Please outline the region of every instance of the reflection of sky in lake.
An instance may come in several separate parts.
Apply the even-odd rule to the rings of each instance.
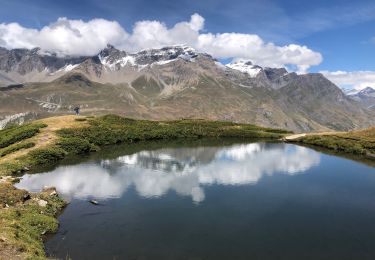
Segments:
[[[271,176],[275,174],[286,174],[291,175],[302,173],[310,168],[319,164],[320,160],[319,153],[307,148],[285,144],[275,144],[253,143],[220,147],[207,147],[185,148],[163,149],[151,151],[143,151],[131,155],[123,156],[113,160],[104,160],[97,162],[91,162],[70,166],[62,166],[48,173],[29,175],[25,175],[17,187],[35,191],[45,186],[55,186],[61,194],[68,198],[85,199],[91,197],[102,199],[121,197],[132,185],[142,197],[158,197],[170,191],[174,191],[183,196],[190,196],[194,202],[201,202],[205,199],[204,186],[214,184],[231,185],[255,184],[264,176]]]

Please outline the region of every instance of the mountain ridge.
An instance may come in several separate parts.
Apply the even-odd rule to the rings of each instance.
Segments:
[[[0,90],[0,101],[3,105],[0,110],[0,116],[29,112],[38,113],[42,116],[47,114],[70,112],[72,107],[79,105],[88,113],[102,113],[109,112],[132,117],[150,119],[175,119],[183,117],[231,121],[256,124],[269,127],[287,128],[295,131],[338,130],[351,130],[373,125],[373,112],[361,106],[360,103],[348,97],[335,85],[320,73],[299,75],[281,68],[264,68],[253,64],[248,61],[238,61],[224,66],[210,55],[198,52],[186,45],[167,46],[162,48],[145,50],[135,53],[128,53],[109,45],[95,56],[87,57],[62,57],[39,54],[38,49],[28,50],[0,50],[0,57],[6,57],[0,64],[0,80],[13,81],[12,85],[22,83],[23,87]]]
[[[347,94],[350,98],[358,102],[359,102],[366,107],[366,108],[375,110],[375,89],[371,87],[367,87],[365,88],[360,90],[348,91]]]

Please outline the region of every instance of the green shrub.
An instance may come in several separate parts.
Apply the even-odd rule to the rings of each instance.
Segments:
[[[41,127],[42,128],[48,126],[44,124],[26,124],[28,125],[23,125],[18,127],[14,127],[9,129],[1,130],[0,133],[0,148],[3,148],[15,143],[21,141],[25,139],[30,138],[39,133]]]
[[[67,152],[64,150],[58,147],[51,147],[49,148],[42,148],[34,150],[29,153],[29,157],[33,164],[37,165],[41,165],[45,164],[54,163],[62,159],[66,156]]]
[[[0,149],[0,157],[2,157],[14,152],[15,152],[22,149],[27,149],[35,146],[35,143],[31,142],[28,142],[24,143],[20,143],[14,144],[2,149]]]
[[[58,146],[69,153],[78,154],[88,153],[91,151],[97,150],[97,148],[86,140],[82,138],[76,137],[71,137],[69,138],[61,138],[58,143]]]

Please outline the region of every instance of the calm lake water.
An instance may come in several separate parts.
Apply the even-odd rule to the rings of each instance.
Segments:
[[[71,161],[52,170],[39,174],[25,175],[17,187],[37,192],[44,186],[55,186],[63,197],[71,202],[59,218],[60,226],[59,232],[46,242],[46,249],[49,255],[60,258],[85,259],[328,259],[375,259],[375,169],[362,163],[318,152],[308,148],[282,143],[255,143],[205,142],[188,144],[146,143],[112,148],[79,161]],[[99,201],[100,205],[96,206],[88,202],[91,198]]]

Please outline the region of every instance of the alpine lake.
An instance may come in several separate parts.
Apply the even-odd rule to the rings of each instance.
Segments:
[[[36,173],[24,175],[16,186],[31,191],[39,191],[46,186],[56,186],[59,194],[70,203],[58,217],[60,224],[59,231],[48,238],[45,245],[48,256],[60,259],[272,259],[375,259],[375,172],[374,163],[327,153],[306,147],[279,142],[201,139],[189,141],[170,141],[146,142],[108,147],[96,153],[82,157],[67,159],[51,169],[41,169]]]

